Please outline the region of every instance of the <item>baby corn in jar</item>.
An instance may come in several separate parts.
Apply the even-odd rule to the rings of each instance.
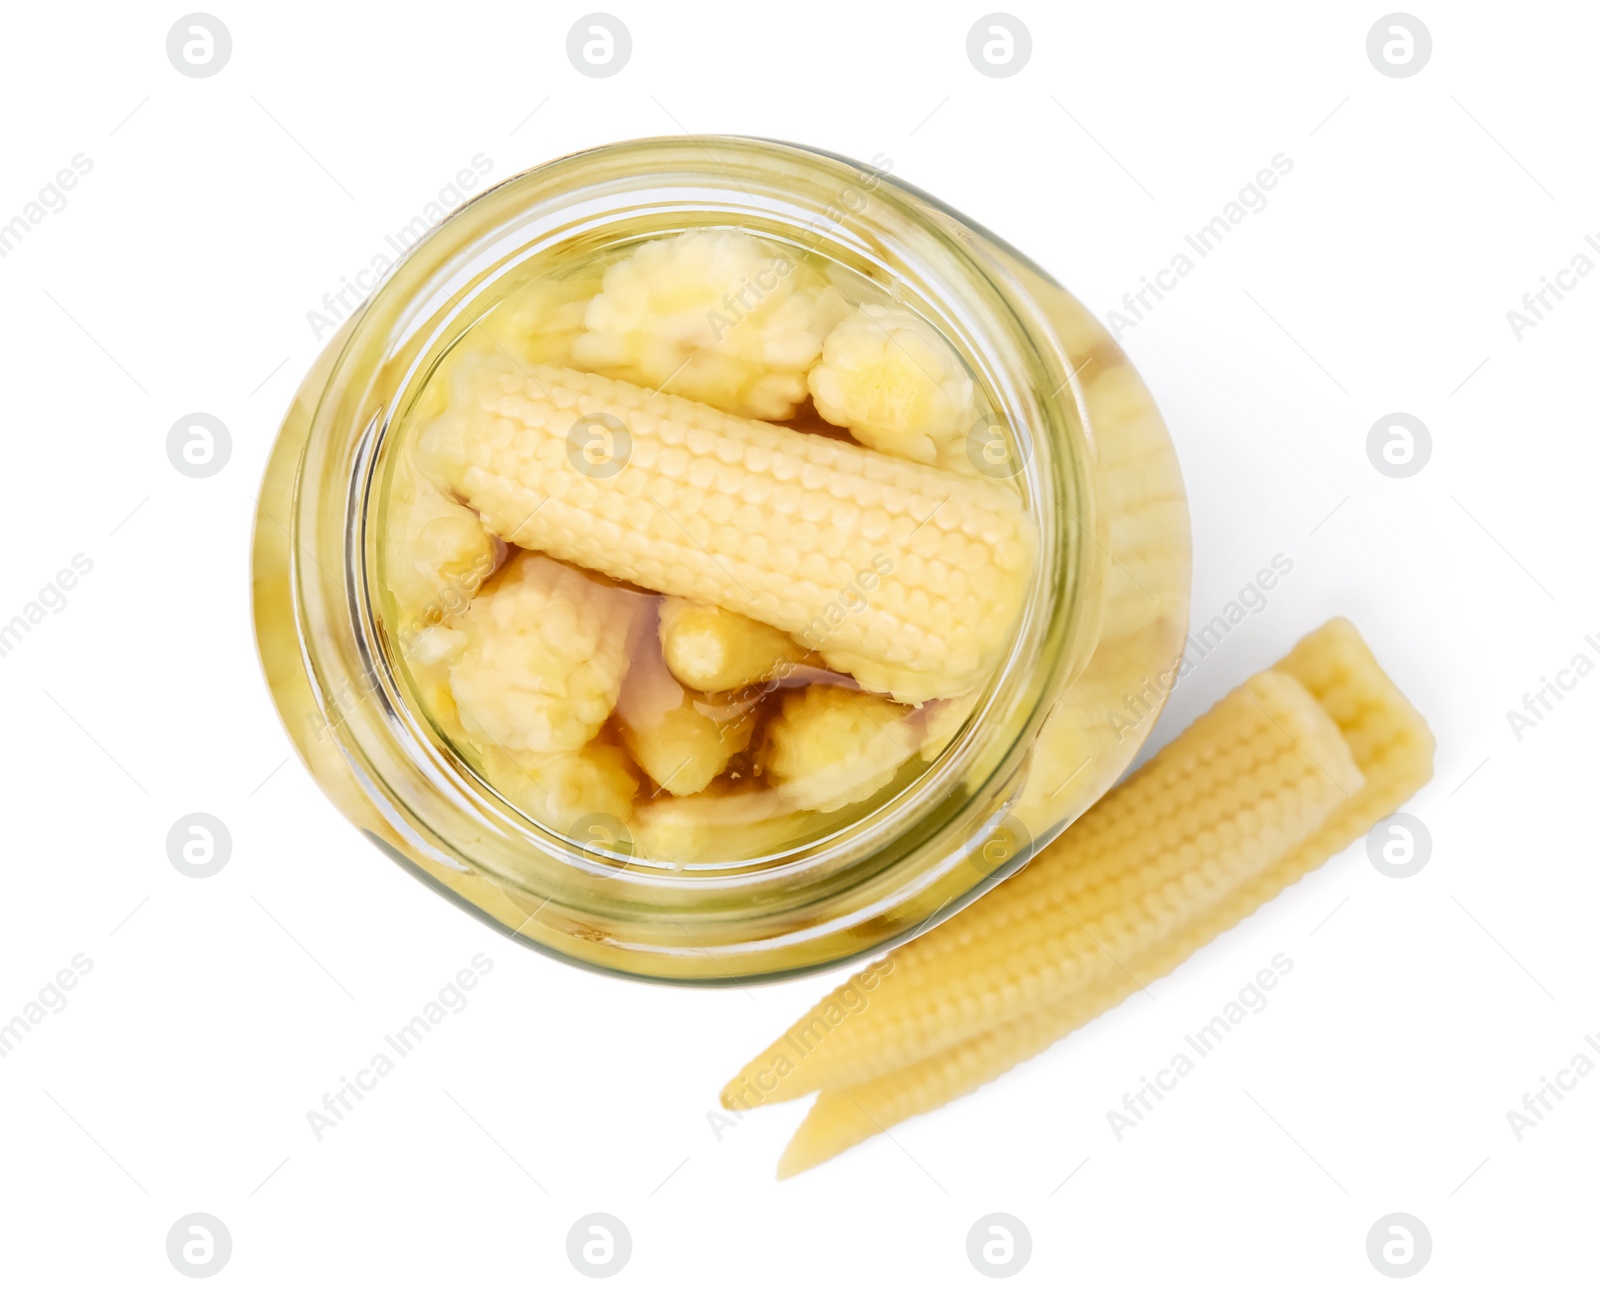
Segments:
[[[335,338],[299,391],[272,455],[257,517],[254,574],[258,639],[271,690],[298,749],[326,793],[392,857],[519,940],[600,969],[681,981],[742,980],[805,971],[900,942],[957,910],[1018,867],[1101,796],[1135,756],[1176,677],[1187,622],[1188,514],[1170,441],[1141,381],[1096,321],[1038,266],[887,171],[789,145],[742,139],[670,139],[609,146],[530,170],[470,202],[419,244]]]

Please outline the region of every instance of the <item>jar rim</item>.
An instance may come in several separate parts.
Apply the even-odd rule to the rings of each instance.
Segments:
[[[333,724],[333,737],[401,847],[451,871],[476,870],[499,886],[519,884],[532,847],[568,866],[566,891],[526,891],[544,901],[514,937],[579,962],[637,977],[742,981],[811,971],[902,941],[978,896],[1027,860],[1025,848],[994,863],[981,849],[1020,792],[1030,749],[1056,697],[1091,650],[1097,625],[1085,591],[1090,548],[1068,525],[1092,535],[1094,500],[1084,472],[1083,427],[1074,401],[1056,399],[1072,372],[1027,289],[982,242],[1021,255],[949,208],[878,169],[791,143],[720,136],[635,140],[574,153],[512,177],[473,198],[407,251],[342,333],[308,433],[289,525],[301,651],[318,697],[335,708],[351,677],[363,678],[364,699]],[[895,798],[781,864],[741,871],[602,865],[510,808],[470,769],[445,755],[413,708],[378,606],[378,504],[395,418],[481,293],[559,244],[599,235],[620,209],[636,216],[642,208],[700,223],[757,226],[762,234],[810,229],[828,250],[889,271],[975,361],[1003,419],[1031,443],[1020,481],[1040,528],[1040,559],[1013,645],[958,743]],[[873,174],[878,180],[864,209],[841,211],[842,195]],[[345,490],[304,487],[330,471]],[[662,912],[680,927],[662,942]]]

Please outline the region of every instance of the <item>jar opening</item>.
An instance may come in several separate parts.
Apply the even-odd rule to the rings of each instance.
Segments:
[[[299,469],[348,479],[348,491],[301,492],[294,517],[296,551],[320,550],[337,533],[340,567],[295,560],[300,638],[314,692],[339,715],[332,735],[403,850],[479,876],[537,922],[532,938],[587,939],[614,949],[619,964],[635,953],[721,963],[688,972],[744,977],[744,966],[777,954],[803,969],[905,936],[1025,862],[1033,837],[1009,814],[1026,782],[1030,753],[1059,695],[1092,651],[1099,626],[1091,566],[1095,503],[1084,472],[1084,432],[1075,402],[1058,398],[1072,374],[1037,303],[985,241],[882,171],[796,148],[746,140],[645,140],[569,157],[508,181],[469,203],[414,248],[367,304],[332,363]],[[863,812],[756,854],[675,863],[538,820],[511,799],[431,716],[390,600],[383,531],[402,451],[451,355],[530,285],[613,262],[642,243],[685,232],[735,229],[836,268],[840,277],[922,317],[953,345],[1011,442],[998,470],[1036,529],[1038,548],[1015,627],[961,729],[927,766],[908,763]],[[338,698],[354,677],[369,701],[345,708]],[[977,434],[974,468],[984,475],[986,434]]]

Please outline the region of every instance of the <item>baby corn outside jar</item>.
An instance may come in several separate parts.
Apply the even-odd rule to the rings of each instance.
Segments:
[[[1166,431],[1141,381],[1093,317],[1020,252],[882,170],[790,145],[732,137],[613,144],[546,164],[480,195],[418,244],[333,340],[299,389],[269,463],[256,523],[253,578],[258,642],[272,694],[303,760],[338,807],[394,859],[517,939],[590,967],[669,981],[745,980],[804,972],[894,945],[952,913],[1016,869],[1099,798],[1131,762],[1174,681],[1187,626],[1190,555],[1183,485]]]

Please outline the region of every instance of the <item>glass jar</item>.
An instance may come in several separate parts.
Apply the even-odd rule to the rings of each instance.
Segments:
[[[1143,384],[1097,320],[1021,252],[888,172],[797,146],[742,138],[666,138],[611,145],[560,159],[510,179],[466,204],[412,248],[322,353],[298,390],[269,461],[256,519],[253,559],[255,629],[269,687],[294,744],[324,792],[379,847],[430,885],[523,943],[592,968],[672,982],[745,981],[809,971],[897,944],[976,898],[1056,836],[1111,786],[1133,759],[1177,679],[1187,627],[1190,562],[1187,507],[1171,442]],[[401,660],[380,591],[382,513],[396,430],[436,363],[484,308],[548,260],[694,226],[738,227],[853,268],[921,312],[957,346],[988,393],[1005,438],[974,449],[1017,485],[1037,525],[1041,550],[1011,647],[959,735],[910,783],[862,817],[827,835],[762,855],[669,866],[630,855],[622,840],[568,838],[522,814],[438,735]]]

